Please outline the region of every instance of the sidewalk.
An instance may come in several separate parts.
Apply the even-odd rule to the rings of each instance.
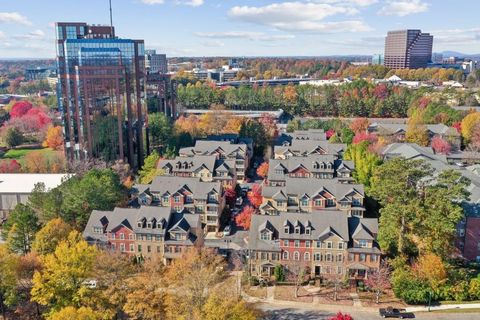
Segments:
[[[432,306],[430,307],[430,311],[448,310],[451,309],[480,309],[480,303],[474,303],[472,304],[449,304]],[[428,306],[416,306],[414,307],[407,307],[406,310],[408,312],[428,312],[429,310]]]

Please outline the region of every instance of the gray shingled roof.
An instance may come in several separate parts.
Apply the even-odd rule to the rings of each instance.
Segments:
[[[346,150],[346,144],[329,143],[328,141],[304,140],[292,140],[291,146],[274,146],[274,154],[281,154],[291,152],[295,154],[299,154],[301,156],[305,156],[311,154],[315,154],[317,149],[322,149],[321,153],[335,155],[339,154]]]
[[[295,213],[283,213],[277,216],[259,215],[252,216],[251,224],[249,233],[248,244],[249,249],[258,250],[271,250],[278,251],[280,250],[278,241],[268,241],[260,239],[260,232],[268,225],[274,228],[274,239],[306,239],[315,240],[324,235],[325,230],[331,230],[345,241],[349,241],[348,218],[348,214],[341,211],[336,210],[334,211],[317,211],[309,214]],[[293,227],[297,222],[301,227],[301,234],[295,234]],[[304,231],[306,225],[311,225],[311,234],[307,235]],[[285,225],[292,225],[291,233],[285,233]]]
[[[156,176],[150,186],[149,190],[154,193],[158,193],[161,195],[168,193],[171,195],[179,191],[184,188],[190,191],[195,199],[205,199],[212,190],[218,193],[222,192],[221,191],[221,182],[206,182],[200,181],[200,179],[196,177],[188,177],[166,176]]]
[[[224,154],[232,156],[236,155],[237,153],[241,154],[245,154],[247,151],[247,145],[242,143],[240,144],[233,144],[227,141],[215,141],[201,140],[197,140],[194,147],[190,147],[182,148],[178,151],[181,156],[192,156],[197,154],[202,155],[210,155],[214,153],[219,149],[223,151]]]
[[[190,172],[195,172],[204,167],[213,173],[214,169],[215,169],[216,157],[215,155],[196,155],[192,157],[181,157],[177,156],[174,160],[163,160],[159,161],[158,168],[166,170],[168,168],[173,171]]]
[[[281,169],[288,172],[291,172],[302,166],[311,173],[332,173],[341,167],[350,171],[354,170],[354,165],[352,161],[343,161],[335,158],[338,158],[333,155],[311,155],[307,157],[293,157],[286,159],[273,159],[269,160],[268,180],[279,180],[284,178],[284,174],[280,174],[276,173],[277,169]],[[328,162],[332,165],[332,169],[327,169]],[[324,168],[320,170],[320,164],[324,164]],[[313,168],[316,163],[319,168]]]
[[[382,134],[394,134],[398,132],[405,132],[407,128],[407,124],[395,123],[372,123],[369,127],[369,131],[378,132]],[[443,124],[429,124],[425,125],[427,130],[431,132],[432,135],[438,135],[459,136],[459,134],[455,128],[450,127]]]
[[[364,194],[364,186],[360,184],[350,184],[342,183],[337,179],[296,178],[285,177],[286,186],[278,187],[266,186],[262,188],[262,195],[269,198],[273,197],[282,191],[284,195],[296,195],[300,197],[306,195],[311,198],[324,190],[334,195],[336,199],[342,199],[352,192],[357,192],[363,196]]]

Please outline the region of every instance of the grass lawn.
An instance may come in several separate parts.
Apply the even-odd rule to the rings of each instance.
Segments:
[[[480,313],[480,308],[463,309],[455,308],[457,309],[439,310],[431,311],[431,313]]]
[[[57,152],[50,148],[20,148],[16,149],[11,149],[3,155],[0,159],[12,159],[17,160],[23,167],[24,163],[24,157],[28,154],[32,152],[39,152],[46,156],[49,159],[53,157],[56,153]]]

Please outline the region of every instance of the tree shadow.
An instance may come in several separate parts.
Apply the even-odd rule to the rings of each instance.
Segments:
[[[328,319],[336,314],[324,311],[308,311],[300,312],[297,310],[289,308],[280,309],[265,311],[262,320],[317,320]]]

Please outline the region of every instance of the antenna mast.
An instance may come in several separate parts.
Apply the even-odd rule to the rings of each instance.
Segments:
[[[113,23],[112,5],[112,0],[109,0],[109,4],[110,18],[111,34],[112,38],[114,38]]]

